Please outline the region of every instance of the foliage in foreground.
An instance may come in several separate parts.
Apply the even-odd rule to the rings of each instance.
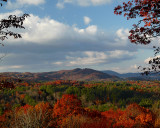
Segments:
[[[13,110],[7,110],[4,114],[0,116],[0,127],[3,128],[23,128],[25,127],[30,128],[28,127],[37,128],[51,128],[55,127],[78,128],[89,128],[91,127],[100,128],[125,127],[123,128],[132,127],[137,127],[150,128],[155,127],[155,115],[150,110],[140,106],[136,104],[132,104],[127,107],[126,110],[123,111],[119,109],[115,110],[111,110],[103,112],[101,112],[82,107],[82,103],[81,102],[76,96],[72,95],[64,94],[60,100],[58,100],[54,106],[52,106],[48,103],[44,103],[44,102],[38,104],[34,106],[27,105],[18,107]]]
[[[6,88],[7,81],[3,81],[2,87],[0,91],[0,127],[5,128],[21,128],[25,127],[40,128],[66,127],[75,128],[88,128],[93,126],[97,128],[122,127],[143,127],[145,128],[160,127],[160,104],[159,81],[120,81],[114,82],[110,81],[100,82],[89,82],[67,81],[59,80],[57,81],[43,82],[37,83],[17,82],[13,82],[15,88]]]

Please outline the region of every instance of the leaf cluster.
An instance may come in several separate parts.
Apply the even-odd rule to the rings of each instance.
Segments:
[[[119,6],[115,7],[114,12],[117,16],[118,15],[124,14],[124,16],[127,17],[127,20],[139,17],[143,19],[139,20],[138,24],[134,24],[132,29],[130,30],[130,34],[128,38],[129,38],[132,43],[139,44],[145,44],[145,45],[150,43],[151,42],[151,38],[154,37],[160,36],[160,1],[158,0],[131,0],[133,1],[123,2],[123,5],[117,5]]]

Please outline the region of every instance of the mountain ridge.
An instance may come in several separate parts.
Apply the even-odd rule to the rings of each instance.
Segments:
[[[86,68],[82,69],[78,68],[71,70],[62,70],[58,71],[44,72],[38,73],[22,72],[24,73],[16,72],[10,72],[0,73],[1,76],[11,77],[12,76],[14,78],[18,78],[23,79],[29,81],[44,81],[61,80],[71,80],[88,81],[93,81],[110,80],[119,80],[120,78],[116,76],[107,74],[108,73],[103,73],[103,72],[92,69]]]
[[[155,74],[151,74],[147,76],[145,75],[141,75],[141,73],[128,73],[130,72],[126,73],[120,73],[110,70],[103,70],[105,71],[101,71],[110,75],[114,75],[119,77],[120,78],[124,79],[125,80],[160,80],[160,75]]]
[[[131,77],[138,77],[143,76],[139,73],[130,73],[132,72],[124,73],[119,73],[115,71],[109,70],[105,70],[101,72],[103,72],[111,75],[115,75],[122,78]]]
[[[102,81],[109,80],[113,81],[118,80],[160,80],[160,76],[153,75],[147,76],[143,76],[139,73],[122,73],[122,74],[111,70],[107,70],[101,71],[96,70],[87,68],[82,69],[80,68],[75,68],[77,69],[68,70],[64,70],[45,72],[36,73],[26,72],[8,72],[0,73],[0,76],[3,77],[11,77],[14,79],[21,79],[27,81],[45,81],[62,80],[69,80],[86,81]]]

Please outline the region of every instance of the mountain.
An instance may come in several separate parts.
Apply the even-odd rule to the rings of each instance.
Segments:
[[[149,75],[147,76],[143,76],[139,73],[125,73],[121,74],[111,70],[106,70],[101,72],[106,73],[110,75],[118,76],[118,77],[123,79],[126,80],[160,80],[160,75],[154,74]]]
[[[8,72],[0,73],[0,78],[7,77],[14,79],[18,79],[30,82],[46,81],[59,80],[70,80],[87,81],[95,81],[110,80],[114,81],[115,80],[160,80],[160,76],[158,75],[143,76],[139,73],[125,73],[121,74],[111,70],[99,71],[93,69],[85,68],[84,69],[76,68],[77,69],[69,70],[64,70],[48,72],[35,73],[25,72]]]
[[[122,74],[116,72],[111,70],[104,70],[106,71],[101,71],[101,72],[111,75],[118,76],[119,77],[123,77],[121,76]]]
[[[120,78],[116,76],[112,75],[110,75],[106,73],[99,71],[91,69],[85,68],[86,69],[75,68],[77,69],[69,70],[65,70],[49,72],[35,73],[26,72],[22,73],[16,72],[10,72],[0,73],[1,76],[9,77],[16,78],[14,79],[19,78],[28,81],[43,81],[60,80],[75,80],[88,81],[92,81],[109,80],[120,80]]]
[[[143,76],[139,73],[125,73],[121,74],[111,70],[106,70],[101,72],[106,73],[108,74],[117,76],[122,78],[133,77],[138,77]]]
[[[104,80],[109,79],[118,78],[118,77],[111,75],[109,75],[105,73],[91,69],[86,68],[84,69],[76,68],[78,69],[68,70],[62,70],[55,73],[57,74],[60,76],[59,79],[67,80],[65,79],[74,80],[90,80],[88,81],[95,80]]]

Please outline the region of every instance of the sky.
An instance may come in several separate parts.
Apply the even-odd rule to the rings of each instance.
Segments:
[[[118,16],[114,14],[114,7],[115,7],[123,2],[118,0],[8,0],[0,9],[0,19],[7,18],[10,14],[20,16],[26,13],[30,15],[24,22],[25,29],[17,29],[11,28],[12,31],[22,34],[22,39],[15,39],[11,37],[3,41],[4,47],[0,46],[0,54],[1,58],[0,65],[0,72],[43,72],[63,70],[78,68],[90,68],[98,70],[112,70],[120,73],[133,72],[140,72],[136,69],[139,65],[143,66],[148,58],[153,56],[153,52],[152,45],[160,43],[158,38],[154,40],[151,45],[146,46],[133,44],[132,45],[128,39],[129,31],[132,27],[132,24],[137,23],[138,19],[128,20],[122,16]]]

